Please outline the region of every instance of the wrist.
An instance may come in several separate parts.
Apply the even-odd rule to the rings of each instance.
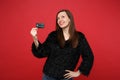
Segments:
[[[77,72],[80,76],[81,73],[79,69]]]
[[[33,38],[34,40],[38,40],[37,36],[33,36]]]

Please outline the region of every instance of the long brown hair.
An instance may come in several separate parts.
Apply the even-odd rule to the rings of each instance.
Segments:
[[[56,25],[57,37],[59,44],[62,48],[63,48],[65,44],[65,40],[63,34],[62,27],[61,29],[57,22],[57,18],[59,13],[62,12],[66,12],[67,16],[69,17],[70,21],[69,34],[70,34],[69,41],[72,47],[75,48],[77,47],[78,43],[78,34],[75,28],[74,19],[72,13],[68,10],[65,9],[61,10],[57,13],[56,18]]]

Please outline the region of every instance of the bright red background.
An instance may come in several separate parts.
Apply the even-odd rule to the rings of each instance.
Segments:
[[[49,32],[53,31],[55,28],[55,17],[57,12],[61,9],[68,9],[73,13],[77,30],[83,32],[86,36],[92,49],[94,53],[95,58],[94,65],[92,69],[91,73],[87,79],[84,75],[83,77],[83,75],[78,78],[75,78],[75,80],[120,80],[119,74],[120,70],[120,36],[119,38],[120,32],[120,1],[118,0],[0,0],[0,80],[41,80],[42,73],[42,69],[45,61],[45,59],[39,59],[33,56],[31,50],[31,45],[33,41],[31,36],[30,33],[31,28],[34,27],[36,22],[44,22],[45,24],[45,28],[39,30],[39,38],[42,43],[46,38]]]

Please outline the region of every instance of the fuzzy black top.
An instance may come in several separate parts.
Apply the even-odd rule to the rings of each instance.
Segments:
[[[66,73],[65,70],[70,70],[74,71],[74,68],[75,70],[77,64],[80,57],[81,55],[82,57],[82,61],[79,67],[78,66],[78,71],[79,69],[81,73],[87,76],[88,76],[93,65],[93,63],[94,57],[91,49],[83,33],[79,32],[78,31],[79,37],[79,43],[77,47],[76,48],[72,48],[70,45],[69,40],[65,41],[65,47],[63,48],[60,47],[58,42],[57,41],[57,33],[58,32],[54,31],[50,33],[44,43],[42,45],[39,41],[39,46],[40,47],[36,48],[34,42],[32,45],[32,51],[34,55],[35,56],[39,58],[47,57],[47,58],[46,62],[44,66],[43,73],[49,76],[56,78],[63,78],[63,75]]]

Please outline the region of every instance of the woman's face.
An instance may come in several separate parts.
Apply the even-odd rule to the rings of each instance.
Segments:
[[[70,20],[66,13],[67,12],[60,12],[57,17],[57,22],[61,29],[62,27],[62,29],[68,27],[69,27],[70,23]]]

